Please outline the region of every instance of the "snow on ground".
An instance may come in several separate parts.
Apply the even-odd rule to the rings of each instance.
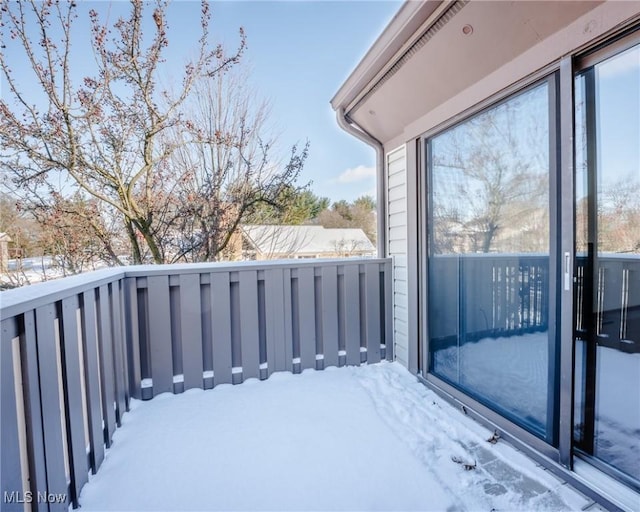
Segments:
[[[541,332],[508,337],[488,338],[436,351],[434,356],[436,373],[487,401],[543,429],[547,419],[548,367],[548,332]],[[609,347],[597,346],[595,456],[640,480],[640,353],[625,353]],[[576,387],[576,400],[581,411],[583,398],[582,363],[584,356],[584,343],[576,343],[576,360],[578,364]]]
[[[435,371],[439,374],[491,403],[499,405],[514,415],[523,419],[544,430],[546,426],[548,382],[548,348],[549,344],[547,331],[514,336],[495,338],[485,338],[476,342],[466,343],[459,347],[455,346],[435,352]]]
[[[58,256],[41,256],[41,257],[17,259],[10,259],[8,262],[8,271],[0,274],[0,283],[12,287],[19,287],[37,283],[59,279],[73,274],[66,272],[61,263],[62,258]],[[106,268],[108,266],[103,262],[86,263],[83,273],[87,273],[93,271]]]
[[[279,372],[266,381],[250,380],[239,386],[221,385],[210,391],[190,390],[181,395],[163,394],[147,402],[132,401],[132,410],[125,417],[100,470],[83,489],[80,500],[83,512],[102,510],[558,510],[579,510],[590,502],[502,441],[495,445],[485,442],[490,433],[428,390],[398,364],[385,362],[374,365],[316,371],[308,370],[299,375]],[[454,456],[477,465],[476,469],[467,471],[450,459]]]

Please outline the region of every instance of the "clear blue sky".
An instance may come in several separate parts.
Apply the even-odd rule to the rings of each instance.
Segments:
[[[329,101],[402,4],[398,1],[281,1],[227,1],[213,3],[214,33],[219,33],[227,44],[233,44],[237,39],[237,29],[241,24],[247,33],[248,47],[245,57],[251,68],[254,85],[272,103],[273,121],[281,131],[280,141],[282,147],[308,139],[311,144],[310,155],[304,171],[304,179],[313,181],[312,188],[316,194],[329,197],[333,200],[344,199],[352,200],[360,195],[375,192],[375,180],[373,174],[375,155],[372,149],[341,130],[336,123]],[[172,7],[178,12],[189,5],[177,1]],[[183,25],[171,21],[172,28]]]

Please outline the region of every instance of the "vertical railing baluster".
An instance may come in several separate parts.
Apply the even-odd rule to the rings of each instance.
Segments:
[[[58,371],[58,364],[53,364],[59,359],[56,347],[55,318],[55,303],[50,303],[36,309],[37,347],[38,368],[40,380],[42,419],[47,487],[47,492],[62,495],[67,493],[67,489],[63,432],[60,405],[60,395]],[[49,510],[62,512],[67,510],[69,504],[67,499],[66,502],[49,504]]]
[[[100,387],[102,396],[102,414],[104,421],[104,434],[105,444],[108,449],[111,445],[112,437],[115,430],[115,397],[114,368],[112,348],[113,347],[110,315],[109,294],[108,285],[101,285],[98,290],[98,341],[101,383]]]
[[[286,267],[283,271],[283,275],[284,309],[284,324],[285,330],[284,343],[285,365],[285,370],[288,371],[293,372],[293,330],[292,307],[292,284],[291,269]]]
[[[259,371],[260,379],[263,380],[269,376],[268,369],[267,342],[266,306],[265,275],[264,269],[257,272],[257,291],[258,313],[258,327],[259,349]]]
[[[131,393],[129,383],[129,352],[130,334],[129,330],[130,324],[130,316],[128,312],[129,297],[128,296],[127,280],[123,278],[118,280],[119,286],[119,299],[120,307],[117,313],[120,319],[121,327],[121,337],[120,341],[123,366],[123,375],[122,375],[124,394],[124,402],[125,408],[123,412],[129,412],[130,397]]]
[[[126,412],[126,390],[125,392],[126,380],[124,366],[123,328],[121,316],[121,302],[120,281],[114,281],[111,285],[111,292],[110,296],[111,302],[112,345],[114,364],[114,380],[115,388],[116,418],[117,426],[120,428],[123,414]]]
[[[314,317],[315,333],[315,364],[314,368],[318,370],[324,370],[324,352],[323,341],[324,337],[323,330],[322,307],[322,267],[314,267],[314,309],[313,313]]]
[[[62,333],[61,346],[63,359],[62,370],[63,370],[65,403],[71,477],[71,500],[74,506],[78,506],[78,499],[80,490],[88,480],[88,472],[84,426],[84,414],[82,390],[80,356],[78,348],[78,330],[77,319],[78,299],[75,295],[62,300]]]
[[[323,340],[324,369],[330,366],[338,366],[339,362],[339,336],[338,329],[339,325],[338,314],[338,291],[337,284],[338,278],[336,265],[324,265],[321,270],[322,274],[322,318],[323,326],[322,328]]]
[[[345,337],[346,363],[349,365],[360,365],[360,310],[359,277],[359,269],[357,264],[347,264],[344,268],[344,281],[345,297],[344,301],[345,309]]]
[[[148,341],[150,346],[151,374],[153,385],[153,396],[166,392],[173,392],[173,372],[171,326],[171,314],[169,292],[169,280],[167,276],[148,276],[147,282],[149,326]]]
[[[385,335],[385,356],[388,361],[393,361],[395,348],[394,346],[393,331],[393,295],[392,272],[392,265],[390,260],[387,260],[384,264],[384,301]]]
[[[200,274],[186,274],[180,276],[180,304],[182,361],[184,380],[184,390],[195,388],[203,388],[203,360],[202,343],[200,289]]]
[[[366,352],[367,348],[367,311],[366,307],[367,303],[366,290],[366,265],[358,266],[359,270],[358,275],[359,311],[359,331],[360,337],[359,341],[360,363],[365,363],[367,360],[367,356]]]
[[[138,297],[136,277],[124,279],[125,298],[124,305],[126,328],[126,341],[128,368],[128,391],[130,396],[137,399],[141,399],[141,372],[139,326],[138,303]]]
[[[103,408],[101,403],[97,328],[95,290],[90,290],[82,294],[82,315],[83,349],[87,403],[88,425],[89,423],[90,462],[92,473],[96,473],[104,458],[104,436],[102,424],[103,420],[102,413]]]
[[[211,282],[212,334],[214,385],[232,382],[232,349],[231,326],[230,281],[230,276],[228,272],[211,273]]]
[[[21,512],[25,506],[19,500],[24,500],[25,490],[23,484],[23,474],[26,462],[21,455],[18,411],[19,407],[16,399],[15,368],[13,349],[14,339],[18,336],[16,317],[3,320],[0,324],[0,384],[1,388],[0,415],[2,419],[2,427],[0,431],[0,480],[3,504],[2,510]]]
[[[366,306],[366,330],[367,352],[367,363],[376,363],[380,361],[380,347],[381,343],[379,298],[380,292],[379,267],[379,263],[370,263],[365,265],[366,272],[365,276],[366,282],[366,292],[365,296]]]
[[[311,368],[316,369],[316,339],[315,316],[315,301],[314,268],[310,266],[298,268],[298,305],[297,309],[298,313],[299,337],[300,349],[300,371]]]
[[[286,370],[285,357],[284,289],[284,277],[283,270],[278,268],[265,270],[265,311],[266,333],[266,342],[268,373],[270,375],[276,371],[282,371]]]
[[[242,376],[243,380],[250,378],[260,378],[259,359],[259,338],[258,331],[259,327],[258,310],[258,297],[257,274],[255,270],[239,272],[240,322],[240,331],[242,366]]]
[[[38,492],[46,492],[47,485],[42,416],[40,385],[40,378],[38,368],[36,327],[35,320],[35,313],[32,309],[23,314],[23,330],[21,343],[23,394],[25,401],[25,414],[27,434],[27,446],[29,469],[30,490],[37,495]],[[41,511],[48,510],[47,503],[32,503],[33,510]]]
[[[200,322],[202,333],[203,380],[204,389],[210,389],[214,386],[213,375],[213,368],[212,315],[211,292],[211,274],[201,274],[200,298],[201,310]]]

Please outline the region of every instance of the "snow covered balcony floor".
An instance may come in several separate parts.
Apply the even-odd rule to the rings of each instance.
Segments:
[[[305,370],[302,374],[276,373],[263,383],[252,379],[238,386],[223,385],[207,391],[191,390],[179,395],[162,394],[147,402],[134,401],[98,474],[83,488],[79,503],[85,512],[103,510],[519,510],[578,510],[588,508],[590,502],[501,440],[495,445],[486,441],[492,434],[426,389],[399,364],[384,362],[357,367],[329,368],[324,371]],[[475,465],[467,470],[452,459]]]
[[[0,481],[3,501],[1,510],[21,510],[33,499],[37,510],[63,511],[80,505],[79,496],[90,475],[99,473],[118,427],[122,426],[136,401],[187,391],[267,379],[271,374],[371,363],[392,358],[390,259],[348,259],[122,267],[53,281],[1,293],[0,383],[1,387],[0,415],[2,420]],[[154,450],[166,448],[164,442]]]

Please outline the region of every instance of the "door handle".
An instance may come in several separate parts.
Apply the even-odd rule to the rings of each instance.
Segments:
[[[564,254],[564,290],[569,291],[571,287],[572,270],[571,257],[571,253],[567,251]]]

